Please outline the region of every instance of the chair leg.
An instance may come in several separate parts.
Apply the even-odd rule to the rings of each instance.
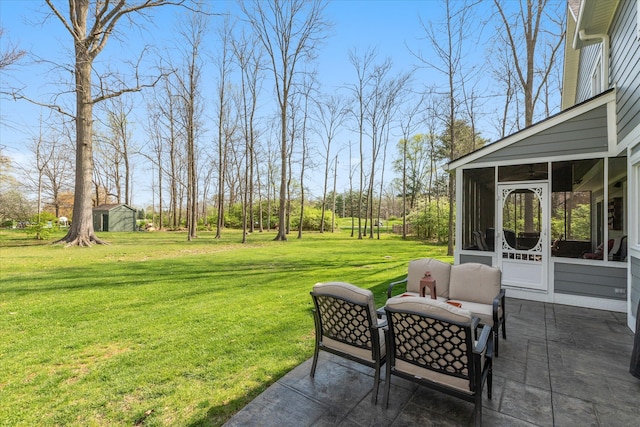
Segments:
[[[488,399],[491,400],[492,398],[492,361],[489,363],[491,363],[488,368],[487,383],[487,391]]]
[[[482,425],[482,400],[481,393],[480,394],[476,395],[475,406],[475,426],[477,427],[481,427]]]
[[[319,348],[316,344],[314,351],[313,361],[312,364],[310,376],[313,378],[315,375],[317,364],[319,352]]]
[[[495,358],[496,357],[498,357],[499,353],[499,336],[498,325],[494,325],[493,328],[494,351]]]
[[[388,410],[389,397],[390,391],[390,387],[391,379],[389,362],[387,361],[386,375],[385,380],[384,406],[386,410],[387,408]]]
[[[503,316],[502,321],[502,331],[503,339],[506,339],[506,320],[505,316]]]
[[[375,405],[377,404],[377,399],[379,386],[380,378],[380,367],[379,365],[375,367],[374,383],[374,387],[372,391],[372,404]]]

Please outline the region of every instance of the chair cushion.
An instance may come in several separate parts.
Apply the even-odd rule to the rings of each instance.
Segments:
[[[377,326],[377,319],[373,293],[367,289],[363,289],[351,284],[343,282],[327,282],[323,283],[318,283],[313,286],[313,292],[318,294],[331,295],[347,299],[360,304],[367,304],[371,315],[373,326]]]
[[[419,294],[419,287],[420,281],[428,270],[431,274],[431,275],[436,281],[436,291],[438,296],[445,298],[449,298],[449,293],[450,273],[452,265],[438,260],[429,258],[425,258],[410,261],[408,268],[407,285],[407,291]]]
[[[349,345],[345,343],[331,339],[332,338],[322,337],[322,343],[326,346],[345,353],[351,354],[369,362],[375,362],[372,356],[372,352],[371,350]],[[380,355],[382,359],[386,354],[386,347],[384,333],[383,329],[378,329],[380,346]]]
[[[472,313],[468,310],[456,307],[443,301],[435,300],[428,298],[410,296],[406,297],[397,296],[387,300],[386,306],[399,311],[411,311],[425,316],[434,315],[440,318],[453,321],[467,323],[471,322]]]
[[[415,297],[420,297],[420,294],[416,292],[405,292],[401,294],[396,296],[397,297],[410,297],[408,296]],[[445,302],[449,299],[439,296],[437,296],[437,300],[443,302]],[[428,295],[426,298],[430,299]]]
[[[501,287],[501,272],[499,268],[477,263],[466,263],[456,265],[451,268],[449,288],[449,298],[455,300],[459,300],[484,304],[492,304],[495,297],[499,294]]]
[[[493,306],[488,304],[475,303],[473,302],[458,300],[451,300],[462,304],[461,308],[470,311],[472,314],[472,316],[478,317],[481,323],[486,325],[493,326]],[[501,308],[499,308],[499,318],[501,315]]]
[[[451,387],[468,394],[473,394],[470,390],[470,380],[453,376],[430,370],[430,369],[420,367],[411,363],[406,362],[402,360],[396,360],[395,365],[396,370],[413,375],[415,377],[427,379],[446,386]]]

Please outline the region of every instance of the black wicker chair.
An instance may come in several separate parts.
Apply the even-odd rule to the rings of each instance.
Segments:
[[[316,336],[313,362],[310,375],[314,378],[320,350],[326,351],[373,368],[375,370],[372,397],[373,405],[377,400],[381,367],[385,362],[386,358],[383,328],[387,323],[378,319],[376,314],[373,295],[371,291],[359,288],[351,284],[340,282],[316,283],[311,294],[315,306],[314,317]]]
[[[388,358],[386,370],[385,407],[388,407],[391,377],[393,375],[474,403],[475,407],[475,426],[481,426],[482,408],[482,390],[486,381],[488,398],[491,399],[492,385],[492,353],[493,349],[492,330],[490,326],[484,325],[476,343],[476,333],[480,319],[471,316],[470,312],[440,301],[417,297],[397,297],[388,300],[385,308],[388,325],[386,340]]]

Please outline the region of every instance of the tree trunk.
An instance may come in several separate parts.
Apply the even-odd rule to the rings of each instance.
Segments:
[[[89,246],[95,243],[104,244],[107,243],[99,238],[94,234],[91,191],[92,193],[93,171],[92,128],[93,122],[93,103],[91,97],[91,60],[88,56],[86,46],[81,42],[76,41],[75,47],[76,66],[75,70],[76,90],[76,162],[75,193],[72,223],[66,236],[59,241],[68,245]],[[86,34],[86,28],[80,28],[82,34]],[[86,9],[84,15],[84,22],[86,26]]]

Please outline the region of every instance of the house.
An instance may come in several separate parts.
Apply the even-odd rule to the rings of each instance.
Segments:
[[[137,231],[136,216],[136,210],[124,204],[104,204],[93,208],[93,223],[95,231],[103,231],[118,232],[133,231]]]
[[[510,297],[626,312],[629,326],[634,330],[640,293],[640,1],[569,0],[568,5],[563,78],[562,111],[555,115],[450,163],[449,170],[455,170],[457,213],[455,263],[479,262],[500,267],[503,273],[503,286]]]

